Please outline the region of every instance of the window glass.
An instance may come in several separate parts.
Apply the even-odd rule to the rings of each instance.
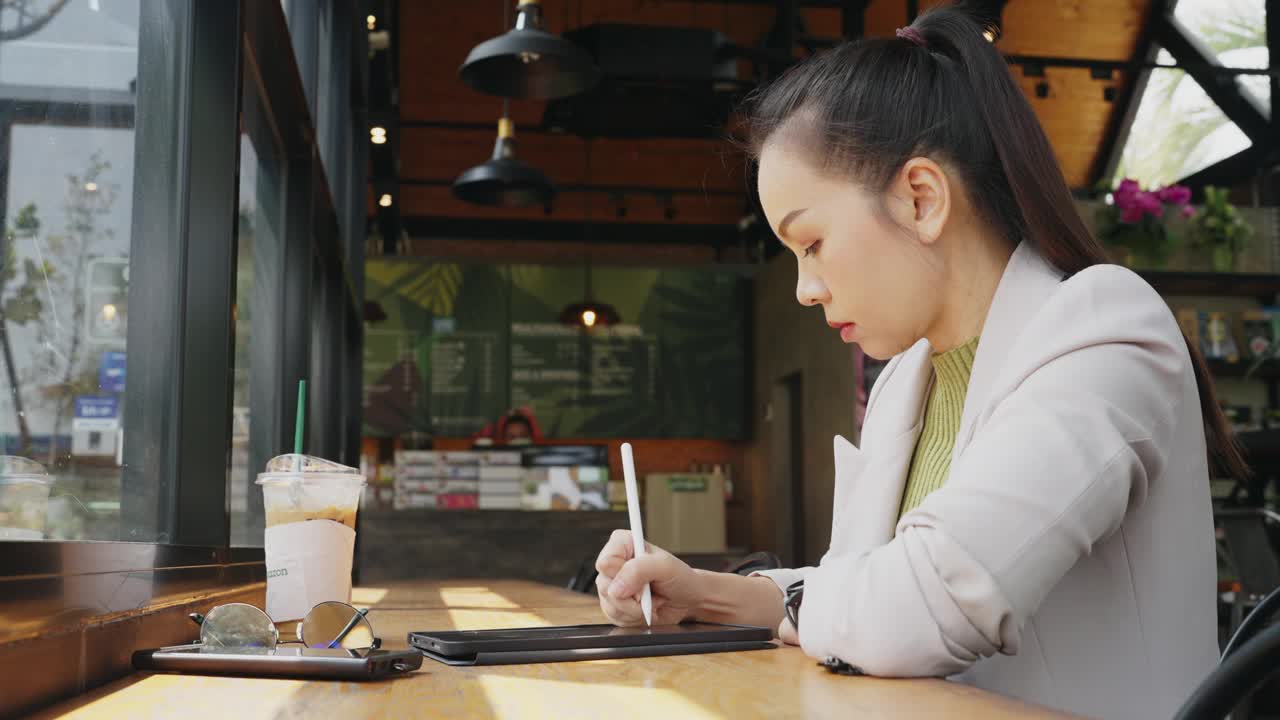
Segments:
[[[233,313],[234,341],[232,437],[228,471],[228,495],[231,512],[231,540],[233,545],[261,545],[264,528],[261,489],[253,483],[270,457],[287,449],[271,446],[274,403],[280,391],[273,379],[281,345],[278,320],[282,294],[280,288],[282,192],[282,170],[279,148],[264,118],[257,87],[246,77],[241,143],[235,304]]]
[[[0,516],[0,539],[116,540],[120,537],[121,449],[129,434],[122,421],[126,390],[129,258],[132,229],[134,162],[134,92],[138,63],[139,4],[137,0],[30,0],[0,5],[0,202],[4,212],[0,251],[0,388],[0,454],[34,460],[36,468],[9,461],[0,467]]]

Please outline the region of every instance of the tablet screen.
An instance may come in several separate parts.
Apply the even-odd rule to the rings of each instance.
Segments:
[[[432,633],[435,637],[446,639],[550,639],[604,637],[608,636],[659,635],[686,635],[690,633],[722,632],[728,629],[723,625],[696,623],[687,623],[678,625],[620,627],[602,624],[590,625],[486,630],[455,631]]]

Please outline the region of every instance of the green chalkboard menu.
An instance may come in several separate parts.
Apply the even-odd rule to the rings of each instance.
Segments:
[[[559,323],[562,308],[585,299],[588,276],[585,267],[465,264],[407,259],[370,259],[366,264],[366,294],[388,317],[365,325],[364,430],[367,435],[386,436],[415,431],[446,437],[470,436],[512,408],[527,408],[546,437],[666,437],[741,438],[744,432],[746,379],[746,283],[737,273],[708,269],[591,268],[591,299],[613,305],[621,317],[620,324],[587,330]]]

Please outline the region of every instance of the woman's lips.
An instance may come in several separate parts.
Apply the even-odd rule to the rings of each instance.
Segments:
[[[856,328],[855,323],[838,323],[829,321],[828,323],[830,327],[839,331],[842,342],[849,343],[853,342],[853,334]]]

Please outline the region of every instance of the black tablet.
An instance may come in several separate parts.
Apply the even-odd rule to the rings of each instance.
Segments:
[[[707,623],[684,624],[648,627],[622,627],[606,624],[467,631],[413,632],[408,635],[409,644],[430,658],[450,664],[502,664],[561,661],[754,650],[772,648],[772,630],[764,627]]]
[[[296,646],[279,646],[273,649],[242,649],[234,650],[205,647],[197,644],[136,651],[132,658],[134,667],[140,670],[163,671],[196,674],[224,674],[263,677],[283,677],[350,680],[373,680],[418,670],[422,662],[421,654],[414,651],[325,649],[307,648]]]

